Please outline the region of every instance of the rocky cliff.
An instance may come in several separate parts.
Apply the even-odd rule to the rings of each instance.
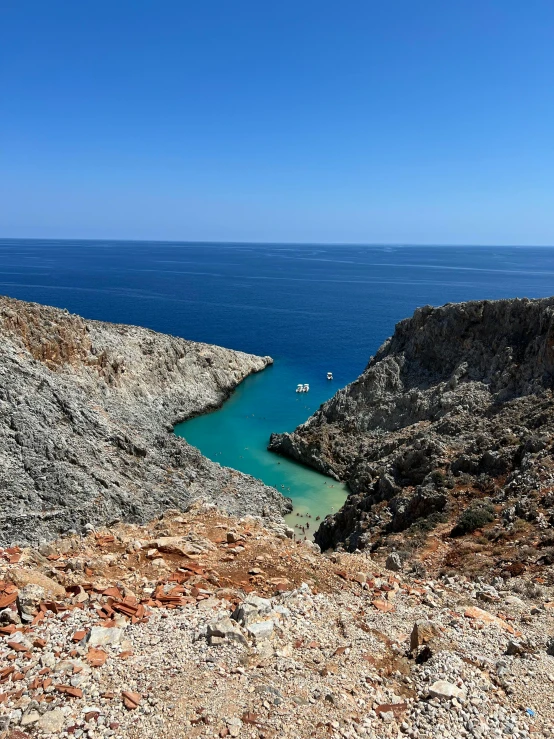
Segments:
[[[315,537],[323,548],[340,545],[352,549],[388,543],[403,546],[439,525],[445,536],[485,531],[492,543],[527,532],[532,540],[548,529],[554,517],[554,474],[552,467],[554,420],[552,390],[554,379],[554,299],[482,301],[421,308],[397,325],[393,336],[383,344],[360,377],[339,392],[291,434],[272,435],[269,448],[346,482],[352,491],[342,509],[324,521]],[[552,543],[544,533],[543,544]]]
[[[62,310],[0,297],[0,543],[33,542],[73,529],[80,531],[86,523],[104,523],[119,519],[137,522],[150,519],[169,507],[183,509],[190,501],[200,498],[217,503],[220,508],[235,514],[249,513],[279,517],[291,504],[273,489],[248,476],[210,462],[195,449],[171,433],[174,423],[218,406],[246,375],[264,369],[271,360],[156,333],[142,328],[86,320]]]

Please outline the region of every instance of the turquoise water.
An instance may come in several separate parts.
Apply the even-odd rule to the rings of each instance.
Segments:
[[[275,431],[285,431],[306,420],[337,388],[337,383],[281,360],[277,360],[274,365],[246,379],[220,409],[204,416],[199,416],[177,426],[174,431],[211,459],[225,466],[229,466],[249,474],[276,488],[294,501],[294,511],[287,518],[289,525],[294,526],[298,537],[311,536],[318,524],[317,517],[323,518],[341,506],[347,494],[346,486],[303,466],[274,454],[266,450],[270,434]],[[310,383],[310,392],[301,394],[294,391],[298,382]],[[300,526],[308,527],[303,531]]]
[[[417,306],[478,299],[549,296],[554,294],[554,248],[490,246],[486,247],[247,244],[33,240],[4,239],[0,241],[0,291],[17,298],[58,306],[90,318],[139,325],[194,340],[274,357],[276,366],[246,380],[221,410],[180,427],[179,432],[214,460],[252,474],[292,497],[299,512],[322,516],[338,506],[346,491],[332,481],[265,451],[271,431],[291,431],[336,390],[358,377],[379,345],[394,331],[395,322],[412,314]],[[298,395],[293,391],[299,382],[311,384],[310,393]],[[325,372],[332,371],[336,381],[328,384]]]

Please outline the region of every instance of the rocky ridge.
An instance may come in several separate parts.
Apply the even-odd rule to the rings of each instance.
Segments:
[[[413,548],[429,546],[430,536],[445,566],[461,566],[463,559],[474,560],[475,546],[483,558],[483,567],[519,569],[554,562],[551,526],[554,521],[554,406],[552,392],[554,377],[554,298],[535,300],[478,301],[417,309],[412,317],[398,323],[394,335],[384,343],[358,379],[340,391],[291,434],[272,435],[269,448],[348,483],[351,493],[340,511],[326,518],[315,537],[321,547],[376,548],[383,545],[403,549],[405,558]]]
[[[554,589],[535,578],[498,578],[491,584],[459,574],[421,578],[416,565],[430,566],[429,557],[415,558],[408,567],[373,557],[367,552],[320,554],[311,542],[294,542],[287,528],[258,517],[229,518],[210,506],[195,504],[188,513],[172,511],[144,526],[121,524],[29,548],[0,550],[0,739],[25,739],[52,736],[67,739],[120,739],[205,736],[254,738],[327,736],[333,739],[500,737],[554,737],[554,714],[550,692],[554,679]]]
[[[174,424],[196,414],[217,408],[246,375],[262,370],[272,360],[156,333],[147,329],[87,320],[58,309],[0,296],[0,544],[39,542],[70,530],[80,532],[85,524],[99,524],[116,520],[147,521],[168,507],[182,509],[197,498],[215,501],[222,510],[238,513],[250,513],[279,518],[290,506],[290,502],[273,489],[248,476],[205,459],[199,451],[171,433]]]

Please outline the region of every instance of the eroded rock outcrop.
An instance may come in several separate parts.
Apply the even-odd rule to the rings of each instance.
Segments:
[[[199,451],[171,433],[174,423],[218,406],[245,376],[265,368],[271,360],[160,334],[143,328],[87,320],[58,309],[0,297],[0,543],[34,542],[73,528],[79,532],[86,523],[96,524],[118,520],[146,521],[168,507],[181,508],[200,497],[230,512],[278,516],[291,506],[277,491],[246,475],[208,461]]]
[[[341,544],[349,548],[376,546],[384,537],[423,524],[428,528],[458,515],[477,499],[481,507],[470,510],[467,531],[483,526],[508,528],[517,520],[548,529],[550,516],[554,521],[553,497],[554,473],[551,466],[554,432],[552,387],[554,380],[554,298],[535,300],[478,301],[417,309],[412,318],[401,321],[358,379],[340,391],[291,434],[272,435],[269,448],[346,482],[352,491],[341,511],[323,521],[315,540],[324,548]]]

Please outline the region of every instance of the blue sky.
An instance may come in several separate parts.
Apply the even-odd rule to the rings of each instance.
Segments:
[[[550,0],[371,0],[187,1],[95,0],[91,2],[0,0],[0,237],[13,237],[388,243],[554,244],[554,3]]]

